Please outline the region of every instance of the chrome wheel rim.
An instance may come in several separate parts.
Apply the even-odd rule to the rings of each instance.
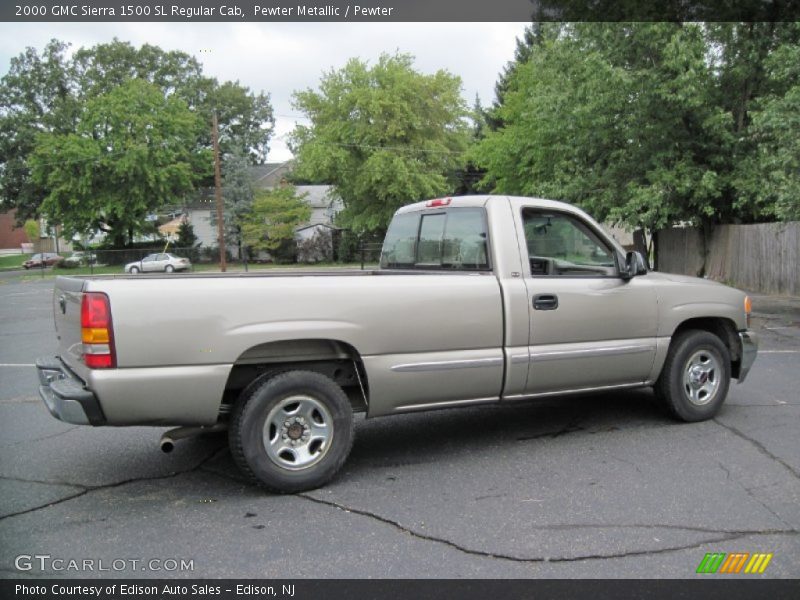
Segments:
[[[722,373],[718,358],[711,352],[707,350],[697,350],[686,363],[683,372],[683,389],[688,400],[694,405],[701,406],[710,403],[716,396],[720,386]]]
[[[294,395],[283,399],[269,412],[263,428],[263,443],[267,454],[272,462],[282,468],[294,471],[310,468],[323,459],[330,447],[333,437],[333,421],[330,411],[318,400],[308,395]]]

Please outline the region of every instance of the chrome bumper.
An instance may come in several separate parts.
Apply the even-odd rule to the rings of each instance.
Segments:
[[[103,425],[106,421],[96,397],[92,392],[86,389],[83,382],[78,378],[56,357],[43,357],[36,360],[36,366],[40,382],[39,394],[51,414],[56,418],[67,423],[83,425]]]
[[[739,370],[738,383],[743,382],[748,374],[757,356],[758,344],[758,337],[756,333],[750,330],[739,332],[741,347],[741,362]]]

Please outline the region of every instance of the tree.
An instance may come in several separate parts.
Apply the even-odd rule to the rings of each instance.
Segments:
[[[193,248],[197,242],[198,239],[194,231],[193,225],[184,217],[177,231],[177,237],[175,245],[180,248]]]
[[[219,82],[203,75],[201,64],[193,57],[180,51],[168,51],[146,44],[138,48],[116,39],[111,42],[77,50],[71,57],[67,56],[68,44],[53,39],[40,54],[32,47],[12,60],[9,73],[0,80],[0,202],[8,208],[16,207],[19,221],[38,215],[41,201],[50,191],[37,186],[32,179],[30,160],[37,133],[65,134],[74,131],[87,103],[133,80],[146,82],[157,88],[164,98],[182,100],[203,125],[195,129],[190,143],[193,169],[201,174],[200,185],[212,185],[213,171],[202,150],[211,148],[210,125],[212,111],[218,112],[221,147],[225,153],[236,148],[247,155],[253,164],[265,161],[274,122],[269,96],[263,93],[255,94],[237,82]]]
[[[54,132],[67,133],[74,126],[78,108],[71,86],[71,78],[69,62],[65,55],[68,45],[53,39],[39,55],[33,48],[28,48],[17,57],[11,59],[9,71],[0,81],[0,204],[4,205],[4,209],[17,208],[16,217],[19,222],[38,216],[38,206],[46,192],[31,180],[28,158],[33,150],[36,134],[43,132]]]
[[[280,249],[281,245],[294,240],[296,227],[307,221],[311,215],[311,209],[302,199],[297,197],[295,187],[286,185],[275,189],[260,191],[255,195],[252,210],[242,223],[242,232],[244,242],[255,250],[264,250],[272,252]]]
[[[547,40],[556,39],[563,28],[563,24],[533,21],[523,32],[522,37],[516,39],[514,59],[506,64],[501,72],[495,85],[495,99],[493,105],[484,115],[486,125],[493,130],[499,129],[503,125],[498,109],[505,103],[505,95],[512,81],[515,77],[518,68],[528,62],[535,51],[536,47],[540,46]]]
[[[27,238],[29,242],[35,242],[39,240],[40,236],[40,225],[39,221],[30,219],[25,221],[24,226],[24,230],[26,234]]]
[[[465,164],[464,153],[468,139],[467,111],[460,93],[460,79],[442,70],[428,76],[414,70],[412,57],[404,54],[390,55],[383,54],[374,66],[353,58],[340,70],[323,74],[318,91],[308,90],[294,93],[294,106],[309,117],[311,126],[297,126],[292,137],[291,146],[297,158],[296,176],[300,178],[329,182],[343,202],[345,207],[338,216],[339,224],[357,231],[385,229],[396,208],[411,201],[443,195],[454,189],[457,171]]]
[[[757,152],[750,160],[743,164],[741,169],[742,187],[747,193],[740,203],[754,213],[770,218],[785,220],[800,220],[800,54],[800,47],[784,47],[770,58],[769,67],[777,80],[787,84],[785,93],[768,95],[763,101],[760,109],[754,116],[754,137],[760,140]]]
[[[457,182],[454,191],[454,195],[466,195],[479,193],[479,186],[481,181],[485,176],[487,172],[475,165],[474,160],[468,160],[464,167],[456,174]],[[470,133],[470,146],[474,146],[481,142],[484,138],[488,129],[491,125],[490,118],[490,112],[484,109],[481,103],[479,96],[476,94],[475,100],[469,117],[472,125]]]
[[[795,24],[583,23],[563,26],[559,37],[545,40],[510,76],[502,105],[496,109],[504,127],[489,132],[474,150],[474,161],[488,172],[482,185],[496,192],[546,196],[579,204],[601,219],[653,231],[677,222],[691,222],[708,230],[716,223],[759,220],[770,214],[784,214],[767,205],[792,195],[792,153],[796,151],[790,88],[769,66],[795,64],[781,55],[780,48],[797,48],[798,28]],[[762,155],[781,162],[772,165],[775,185],[768,194],[754,194],[756,180],[763,188],[764,177],[756,174],[767,164],[754,158]],[[778,180],[788,183],[778,194]]]
[[[254,165],[265,162],[274,121],[268,94],[255,94],[237,82],[219,82],[203,75],[202,66],[193,56],[180,51],[166,51],[157,46],[146,44],[138,48],[116,39],[111,42],[77,50],[73,58],[76,86],[82,98],[88,98],[105,93],[133,78],[146,80],[161,89],[165,96],[176,95],[195,111],[204,123],[210,123],[212,112],[217,111],[220,147],[223,154],[237,149],[247,154]],[[211,148],[210,129],[205,127],[199,133],[198,144],[206,148]]]
[[[236,246],[239,251],[239,257],[242,258],[244,250],[243,243],[242,225],[253,210],[254,190],[249,168],[250,163],[246,155],[236,148],[225,158],[222,168],[222,179],[224,234],[227,246]],[[212,211],[211,222],[213,227],[217,227],[216,211]]]
[[[198,176],[193,166],[196,159],[194,141],[201,125],[183,101],[173,96],[165,98],[154,84],[135,79],[86,103],[74,134],[42,133],[37,138],[30,162],[33,182],[49,191],[42,205],[42,211],[49,221],[62,224],[66,235],[85,234],[98,228],[109,233],[116,246],[125,245],[144,226],[146,217],[168,202],[192,189]],[[211,161],[207,152],[204,160]]]

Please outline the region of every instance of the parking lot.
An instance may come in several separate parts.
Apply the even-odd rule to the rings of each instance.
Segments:
[[[160,428],[95,428],[67,425],[52,418],[38,398],[34,359],[56,348],[50,305],[53,279],[33,281],[8,276],[0,280],[0,577],[83,576],[288,578],[413,577],[593,577],[693,577],[706,552],[773,553],[765,574],[732,576],[800,578],[800,301],[755,296],[754,323],[761,336],[761,352],[746,383],[732,386],[728,401],[714,421],[682,425],[667,417],[646,390],[359,420],[353,451],[340,476],[326,488],[290,496],[272,496],[246,484],[238,475],[222,435],[179,442],[172,454],[163,454],[158,447]],[[15,564],[19,555],[49,555],[52,559],[102,561],[109,571],[64,570],[37,563],[21,572]],[[171,561],[190,563],[192,567],[171,569]]]

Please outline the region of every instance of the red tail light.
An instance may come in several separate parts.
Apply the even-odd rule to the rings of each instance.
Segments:
[[[437,207],[448,206],[452,202],[452,198],[448,198],[429,200],[426,205],[428,207]]]
[[[110,368],[116,368],[116,360],[112,321],[109,300],[105,294],[97,292],[88,292],[83,295],[81,309],[81,321],[84,361],[87,367],[95,369]]]

